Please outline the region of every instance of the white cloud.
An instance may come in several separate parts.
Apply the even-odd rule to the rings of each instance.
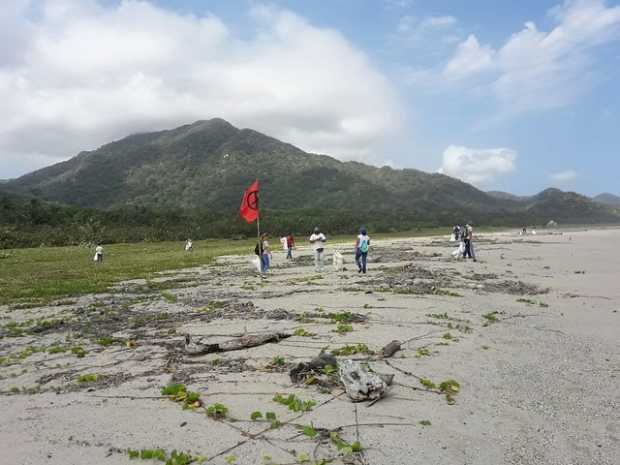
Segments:
[[[362,158],[380,150],[402,123],[402,110],[390,83],[370,62],[367,57],[336,31],[316,27],[292,12],[258,6],[249,13],[254,30],[237,36],[219,17],[178,14],[141,0],[125,0],[114,6],[105,6],[97,0],[47,0],[41,3],[27,0],[10,0],[5,10],[5,0],[0,15],[0,116],[3,123],[0,127],[0,178],[5,172],[17,173],[3,162],[19,158],[24,169],[35,168],[50,157],[65,158],[136,131],[155,130],[217,116],[243,127],[251,127],[310,150],[347,158]]]
[[[571,169],[572,170],[567,170],[551,174],[550,177],[551,181],[556,185],[561,185],[568,184],[572,182],[576,179],[578,175],[576,171]]]
[[[572,103],[576,98],[590,89],[597,78],[598,65],[595,52],[596,48],[620,39],[620,6],[607,6],[605,0],[568,0],[551,10],[549,16],[557,25],[548,32],[539,30],[533,22],[528,21],[521,30],[513,34],[497,49],[487,44],[481,44],[478,38],[472,34],[458,45],[444,65],[426,70],[416,70],[416,76],[432,75],[426,82],[433,82],[436,87],[442,83],[453,86],[460,83],[480,95],[493,97],[500,105],[504,114],[509,115],[531,110],[558,108]],[[477,83],[471,87],[472,79]]]
[[[493,66],[493,60],[494,52],[490,46],[481,46],[474,35],[470,35],[467,39],[458,45],[455,55],[451,59],[446,65],[443,71],[443,75],[448,79],[461,79],[474,74],[487,70]]]
[[[445,149],[443,156],[443,162],[439,172],[462,180],[477,186],[484,186],[490,183],[499,176],[514,171],[517,155],[516,151],[506,148],[500,148],[480,149],[451,145]]]
[[[390,41],[400,47],[404,47],[416,49],[421,53],[433,55],[438,53],[447,46],[452,45],[459,40],[456,28],[458,24],[458,20],[452,16],[433,16],[420,19],[410,15],[407,15],[400,18],[395,31],[390,37]]]

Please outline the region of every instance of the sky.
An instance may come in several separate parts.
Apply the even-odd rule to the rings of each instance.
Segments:
[[[222,117],[237,126],[255,129],[310,151],[348,160],[442,173],[459,178],[484,190],[502,190],[525,196],[551,186],[593,195],[603,192],[620,193],[617,180],[620,167],[620,0],[522,0],[518,2],[490,0],[333,0],[327,1],[177,0],[2,0],[0,23],[0,178],[13,178],[137,132],[159,130],[214,117]]]

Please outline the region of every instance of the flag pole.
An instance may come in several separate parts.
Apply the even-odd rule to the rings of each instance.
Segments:
[[[259,243],[259,250],[262,250],[262,245],[260,242],[260,205],[259,207],[260,201],[260,195],[257,194],[256,199],[257,222],[257,236]]]

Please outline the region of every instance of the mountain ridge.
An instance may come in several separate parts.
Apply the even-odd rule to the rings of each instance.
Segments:
[[[327,155],[307,153],[295,146],[248,128],[240,129],[219,117],[160,131],[135,134],[103,145],[95,150],[82,152],[70,159],[9,181],[2,187],[17,193],[32,195],[45,200],[88,208],[111,209],[129,206],[186,210],[204,208],[215,211],[232,211],[238,208],[240,195],[254,178],[261,179],[263,206],[279,210],[314,209],[377,211],[401,211],[425,220],[441,218],[443,222],[462,221],[470,217],[497,217],[532,219],[551,219],[565,221],[616,221],[616,215],[604,205],[596,204],[583,196],[547,190],[526,199],[514,196],[506,198],[484,192],[464,182],[439,173],[427,173],[414,169],[397,170],[387,167],[377,167],[354,161],[343,162]]]

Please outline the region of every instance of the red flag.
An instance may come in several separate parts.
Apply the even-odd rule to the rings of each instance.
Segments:
[[[257,219],[259,214],[259,181],[257,180],[249,187],[248,187],[244,193],[240,208],[240,213],[241,217],[245,219],[248,223],[251,223]]]

